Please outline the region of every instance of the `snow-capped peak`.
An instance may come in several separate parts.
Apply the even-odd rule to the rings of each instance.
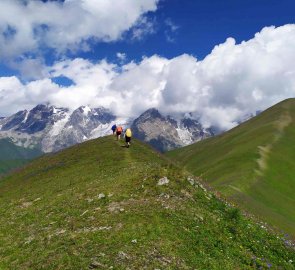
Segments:
[[[3,118],[1,122],[0,138],[12,138],[14,142],[18,145],[26,147],[37,147],[41,146],[41,151],[48,152],[56,151],[74,144],[79,143],[91,138],[95,138],[95,135],[103,136],[109,134],[110,127],[108,125],[117,119],[110,111],[104,108],[91,109],[89,106],[84,106],[72,111],[66,108],[62,108],[46,105],[39,104],[29,111],[21,111],[9,117]],[[99,127],[103,130],[98,131]]]
[[[213,132],[204,128],[199,122],[192,114],[173,116],[175,117],[162,115],[158,110],[154,109],[149,109],[136,119],[134,121],[132,127],[135,136],[153,145],[153,146],[161,151],[166,151],[178,147],[190,144],[197,141],[213,135]]]
[[[88,116],[89,112],[91,112],[92,111],[90,107],[88,106],[84,106],[82,107],[83,113],[85,116]]]

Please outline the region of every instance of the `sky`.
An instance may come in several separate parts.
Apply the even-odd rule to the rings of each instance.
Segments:
[[[162,0],[70,0],[58,1],[24,0],[0,0],[0,116],[6,116],[23,109],[28,109],[40,103],[48,103],[73,109],[85,104],[93,107],[104,106],[123,117],[136,117],[145,110],[154,107],[167,114],[178,115],[191,112],[206,126],[214,125],[226,129],[233,127],[245,116],[268,107],[295,94],[295,2],[291,0]]]

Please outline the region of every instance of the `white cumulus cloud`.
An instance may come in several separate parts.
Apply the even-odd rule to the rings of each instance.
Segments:
[[[202,123],[207,126],[214,125],[224,129],[232,128],[242,118],[246,115],[266,108],[284,99],[295,96],[295,25],[289,25],[278,27],[267,27],[255,35],[254,39],[237,44],[233,38],[227,39],[224,43],[217,46],[212,51],[205,59],[198,61],[195,57],[185,54],[171,59],[167,59],[156,55],[144,58],[138,63],[132,61],[122,66],[108,62],[104,60],[94,63],[84,59],[65,60],[48,67],[44,74],[48,74],[45,79],[22,83],[17,77],[0,78],[0,114],[6,115],[26,106],[33,106],[41,102],[49,102],[56,105],[74,108],[80,105],[103,106],[109,108],[119,115],[130,116],[136,116],[145,110],[154,107],[167,114],[177,114],[192,112],[199,117]],[[67,77],[75,83],[71,86],[65,87],[54,83],[52,79],[61,76]]]
[[[114,41],[120,39],[125,32],[135,27],[136,38],[140,38],[140,35],[146,33],[146,24],[152,29],[151,23],[146,19],[145,13],[156,11],[158,0],[121,0],[117,1],[111,0],[66,0],[62,2],[56,1],[50,1],[44,2],[40,0],[0,0],[0,60],[4,58],[13,58],[28,52],[36,52],[44,48],[51,48],[59,52],[63,52],[67,50],[85,50],[89,49],[88,39],[92,39],[100,41]]]

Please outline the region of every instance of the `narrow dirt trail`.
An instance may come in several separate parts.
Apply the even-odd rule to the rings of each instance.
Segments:
[[[275,126],[276,130],[274,134],[274,139],[268,144],[264,146],[258,146],[260,157],[257,161],[258,167],[255,171],[258,176],[263,176],[265,171],[267,168],[267,162],[268,158],[270,155],[273,147],[275,143],[279,141],[282,137],[284,133],[285,128],[287,128],[292,122],[292,118],[289,112],[285,112],[285,113],[281,115],[280,120],[276,121]]]
[[[125,138],[123,137],[119,140],[114,142],[119,146],[117,147],[121,148],[117,151],[123,152],[121,156],[123,159],[129,163],[133,163],[131,162],[136,161],[132,155],[131,150],[126,147],[125,146]],[[132,147],[131,145],[130,147]]]

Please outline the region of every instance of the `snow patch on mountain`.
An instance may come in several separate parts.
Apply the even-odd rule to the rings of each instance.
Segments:
[[[66,113],[68,114],[65,114],[64,118],[61,119],[56,122],[52,125],[51,129],[48,134],[48,135],[53,137],[59,135],[62,131],[64,128],[66,124],[69,120],[70,116],[70,113]],[[56,111],[55,113],[57,113]]]
[[[88,106],[82,106],[83,112],[85,116],[89,116],[87,115],[92,111],[90,107]]]
[[[177,129],[176,127],[176,130],[180,139],[183,143],[184,145],[188,145],[193,143],[192,136],[192,134],[190,133],[188,129],[178,127]]]
[[[110,134],[112,126],[116,124],[118,126],[122,126],[126,128],[131,126],[132,120],[127,118],[123,118],[117,117],[116,119],[108,123],[104,124],[100,124],[93,130],[91,132],[89,139],[92,139],[105,136]]]
[[[29,115],[29,111],[25,110],[26,114],[25,115],[24,121],[23,119],[22,123],[26,123],[27,120]]]

